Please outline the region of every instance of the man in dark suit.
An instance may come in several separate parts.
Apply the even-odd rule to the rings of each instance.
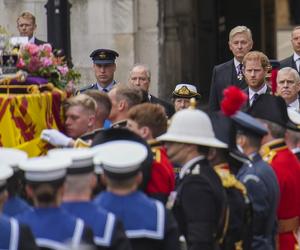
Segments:
[[[234,58],[222,64],[215,66],[213,70],[209,101],[209,107],[211,111],[216,111],[220,110],[220,103],[222,99],[223,95],[223,90],[230,85],[236,85],[242,89],[246,87],[242,72],[243,64],[242,66],[242,61],[245,55],[251,50],[253,45],[252,36],[250,29],[244,26],[237,26],[230,31],[229,38],[229,47],[233,54]]]
[[[245,55],[243,60],[244,70],[243,70],[245,78],[246,83],[248,87],[244,89],[244,90],[248,96],[248,100],[246,106],[250,107],[259,95],[272,92],[268,86],[265,79],[268,72],[269,65],[269,61],[266,55],[261,52],[257,51],[251,51]]]
[[[280,68],[289,67],[293,68],[294,69],[299,73],[300,59],[300,26],[296,26],[293,30],[291,36],[291,41],[293,48],[294,51],[293,55],[290,56],[280,61]]]
[[[34,35],[34,33],[37,27],[36,23],[36,19],[34,15],[32,13],[28,12],[24,12],[18,17],[17,22],[17,27],[20,34],[20,36],[24,36],[28,37],[28,41],[29,43],[33,43],[37,45],[40,45],[45,43],[47,42],[37,39]]]
[[[285,101],[288,107],[298,112],[300,111],[299,93],[300,89],[300,78],[298,72],[294,69],[290,67],[286,67],[279,70],[277,76],[277,94],[282,97]]]
[[[114,74],[116,70],[116,65],[115,60],[119,55],[116,51],[108,49],[95,49],[90,55],[91,60],[92,58],[93,64],[93,68],[97,82],[89,85],[79,90],[80,94],[87,90],[94,89],[99,90],[104,92],[108,92],[115,86],[117,82],[114,79]]]
[[[156,97],[153,95],[149,93],[149,89],[151,81],[151,73],[149,68],[147,65],[139,64],[135,64],[132,68],[130,72],[128,86],[133,87],[140,89],[144,92],[147,97],[145,98],[151,103],[155,103],[159,104],[163,106],[165,110],[167,115],[169,118],[174,114],[175,110],[172,104],[169,103],[161,99]]]

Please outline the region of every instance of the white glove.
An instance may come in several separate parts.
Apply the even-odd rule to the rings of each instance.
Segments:
[[[44,129],[41,134],[40,138],[55,146],[57,146],[68,147],[73,139],[69,137],[68,137],[59,131],[54,129]]]

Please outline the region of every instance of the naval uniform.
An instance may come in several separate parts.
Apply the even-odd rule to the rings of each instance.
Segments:
[[[19,214],[32,209],[32,207],[24,200],[18,196],[11,196],[13,197],[9,197],[9,198],[4,204],[2,213],[8,216],[13,217]]]
[[[27,226],[19,224],[17,220],[13,218],[9,218],[3,215],[1,216],[0,217],[0,249],[17,250],[33,250],[38,249],[33,236],[30,230]]]
[[[300,169],[299,162],[296,157],[287,147],[283,139],[276,139],[262,146],[262,151],[263,157],[272,167],[277,177],[280,191],[280,198],[277,212],[278,224],[278,245],[280,250],[294,250],[298,246],[294,232],[299,228],[300,206],[300,191],[299,187],[300,173]]]
[[[198,156],[188,162],[183,166],[179,175],[180,180],[176,189],[176,192],[170,195],[173,199],[169,199],[166,207],[173,207],[174,214],[179,226],[180,232],[185,238],[189,250],[212,250],[219,249],[219,245],[224,235],[225,227],[225,222],[228,218],[228,205],[226,195],[220,179],[208,162],[203,156]]]
[[[277,179],[275,174],[268,164],[262,160],[261,156],[257,153],[249,156],[252,161],[252,165],[244,164],[237,174],[237,178],[246,186],[249,198],[252,204],[253,210],[253,233],[252,250],[262,250],[275,249],[276,218],[276,213],[279,197],[279,189]]]
[[[105,210],[91,202],[75,202],[64,202],[61,207],[66,210],[70,213],[79,218],[83,219],[86,224],[93,230],[94,236],[94,241],[98,248],[99,249],[122,250],[130,250],[131,248],[129,240],[126,236],[121,222],[116,219],[115,215],[109,212],[106,212]]]
[[[214,169],[217,173],[221,179],[222,184],[225,189],[228,201],[230,214],[229,215],[228,226],[226,234],[224,239],[221,245],[221,249],[224,250],[251,249],[252,218],[251,213],[251,205],[247,194],[247,190],[245,186],[239,181],[236,178],[233,174],[231,174],[229,165],[225,163],[214,166]]]
[[[93,235],[90,229],[86,228],[84,223],[82,219],[76,218],[72,216],[61,208],[59,207],[52,207],[50,208],[34,208],[33,211],[28,211],[24,213],[17,216],[16,217],[20,223],[23,223],[29,226],[35,238],[37,244],[40,248],[47,249],[68,249],[68,246],[78,247],[82,244],[89,244],[93,245]]]
[[[130,240],[133,250],[179,250],[177,226],[175,221],[171,214],[166,210],[161,202],[148,197],[140,191],[136,191],[124,196],[121,196],[105,191],[95,198],[94,203],[115,214],[123,223],[127,236]]]

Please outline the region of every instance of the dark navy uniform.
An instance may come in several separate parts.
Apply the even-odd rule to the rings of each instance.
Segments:
[[[253,209],[253,237],[252,248],[256,250],[257,249],[266,250],[275,248],[274,241],[276,230],[276,212],[279,196],[279,189],[276,176],[272,169],[267,163],[263,161],[260,155],[256,153],[251,157],[253,161],[253,165],[244,165],[238,173],[237,178],[247,187],[248,195],[251,201]]]
[[[13,218],[9,218],[5,216],[1,215],[3,216],[0,216],[0,249],[19,250],[33,250],[38,249],[38,248],[35,243],[33,236],[30,230],[27,226],[19,224],[17,220]]]
[[[86,224],[92,228],[94,235],[94,241],[97,246],[99,246],[99,249],[124,250],[130,250],[131,248],[129,241],[126,236],[122,225],[120,221],[116,219],[115,215],[111,213],[106,212],[105,210],[91,202],[66,202],[62,204],[62,207],[72,214],[78,217],[83,219]]]
[[[215,170],[221,179],[223,187],[225,188],[230,210],[227,230],[226,235],[221,245],[221,249],[225,250],[240,249],[246,250],[247,249],[251,249],[251,240],[252,212],[251,205],[248,197],[246,187],[239,181],[238,181],[234,175],[230,173],[229,164],[225,163],[214,166]]]
[[[222,241],[226,218],[228,219],[228,207],[226,195],[220,179],[213,169],[209,164],[207,160],[200,156],[195,158],[187,164],[183,166],[179,175],[180,180],[173,198],[176,197],[173,209],[175,217],[178,222],[181,234],[184,236],[187,243],[188,249],[194,250],[195,249],[208,250],[219,249],[219,243]],[[169,199],[167,206],[171,207],[174,200]]]
[[[24,200],[18,196],[15,196],[11,197],[4,203],[3,212],[5,214],[12,217],[16,216],[16,215],[32,209],[32,207]]]
[[[179,249],[178,240],[178,235],[176,222],[169,212],[165,210],[163,204],[159,201],[149,198],[139,190],[125,196],[116,195],[110,192],[103,192],[93,201],[98,205],[114,213],[123,223],[125,228],[126,234],[130,241],[134,250],[160,250],[158,249],[167,250],[175,250]]]
[[[34,210],[26,212],[17,216],[18,221],[25,224],[29,226],[35,238],[36,242],[39,247],[52,249],[63,248],[67,247],[68,242],[69,244],[75,247],[85,243],[89,244],[93,244],[93,235],[91,230],[87,229],[82,219],[76,218],[72,216],[61,208],[57,207],[50,208],[34,208]]]

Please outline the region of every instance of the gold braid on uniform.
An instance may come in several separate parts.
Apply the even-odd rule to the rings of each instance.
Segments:
[[[233,188],[238,189],[241,193],[242,191],[243,196],[247,197],[247,190],[245,186],[238,180],[236,178],[233,174],[230,173],[228,164],[224,163],[222,164],[216,165],[215,164],[214,169],[219,176],[222,182],[223,187],[228,188]]]
[[[158,140],[152,139],[154,140],[149,140],[148,143],[150,146],[153,154],[153,158],[158,162],[161,162],[161,156],[160,147],[163,145],[162,142],[156,141]]]
[[[277,139],[265,144],[261,147],[260,153],[264,161],[271,163],[273,159],[276,155],[278,151],[282,150],[287,148],[287,146],[284,140],[285,139]]]
[[[91,142],[88,142],[83,140],[79,138],[77,139],[76,139],[74,144],[74,148],[87,148],[91,147]]]

